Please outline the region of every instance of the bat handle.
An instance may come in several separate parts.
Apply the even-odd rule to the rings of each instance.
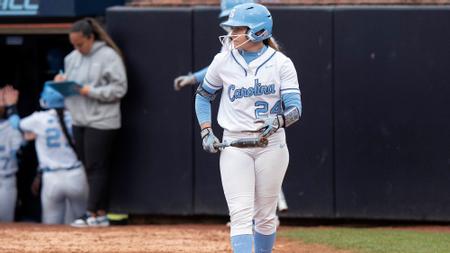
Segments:
[[[222,149],[229,146],[229,144],[225,142],[223,143],[215,143],[213,144],[214,148],[221,149]]]

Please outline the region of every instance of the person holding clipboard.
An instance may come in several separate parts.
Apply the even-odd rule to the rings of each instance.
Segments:
[[[89,194],[86,214],[74,221],[71,225],[77,227],[93,227],[109,226],[109,221],[106,215],[108,204],[109,169],[111,165],[113,145],[121,125],[120,101],[127,92],[127,78],[124,64],[120,50],[97,21],[92,18],[85,18],[74,23],[69,34],[69,38],[74,49],[64,60],[65,73],[61,73],[55,76],[54,82],[64,82],[59,84],[68,86],[70,93],[66,94],[65,103],[73,118],[73,133],[77,155],[85,166],[89,187]],[[60,91],[56,83],[51,86]]]

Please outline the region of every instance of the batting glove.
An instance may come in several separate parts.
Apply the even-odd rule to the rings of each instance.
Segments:
[[[283,115],[278,115],[274,116],[271,116],[267,118],[263,119],[259,119],[254,122],[257,123],[261,123],[264,125],[257,130],[257,131],[261,132],[260,136],[266,138],[270,136],[275,133],[278,129],[283,127],[284,125],[284,120]]]
[[[184,87],[189,85],[193,85],[197,83],[195,76],[191,74],[187,74],[189,75],[183,75],[178,77],[174,79],[174,89],[177,91],[181,90]]]
[[[212,128],[208,127],[203,129],[202,128],[201,134],[203,149],[208,152],[211,153],[216,153],[218,150],[218,148],[215,148],[214,145],[216,143],[220,143],[219,140],[214,134],[212,130]]]

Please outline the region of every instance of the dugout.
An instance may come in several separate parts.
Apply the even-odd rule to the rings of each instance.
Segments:
[[[99,0],[95,1],[77,0],[3,0],[0,5],[0,86],[11,84],[21,93],[18,105],[20,116],[26,116],[39,109],[39,96],[45,81],[52,79],[59,70],[64,68],[63,59],[72,49],[67,36],[72,22],[85,16],[95,16],[100,17],[104,15],[106,7],[114,5],[123,4],[124,0]],[[37,164],[33,141],[22,147],[22,151],[19,155],[19,171],[17,176],[18,196],[16,214],[16,220],[35,221],[40,221],[40,202],[39,197],[35,197],[31,194],[30,186],[36,172]]]

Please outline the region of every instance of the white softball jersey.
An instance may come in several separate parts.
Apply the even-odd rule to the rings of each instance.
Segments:
[[[14,212],[16,204],[17,195],[16,178],[15,174],[18,170],[16,155],[16,152],[20,147],[23,140],[20,132],[12,127],[8,120],[2,120],[0,123],[0,222],[12,222],[14,219]]]
[[[17,161],[15,155],[16,152],[20,147],[23,140],[20,132],[12,127],[8,120],[2,120],[0,123],[0,176],[6,176],[11,175],[16,173],[18,169]]]
[[[70,219],[65,221],[66,214],[72,218],[81,216],[85,212],[86,208],[88,190],[88,186],[85,173],[81,163],[69,143],[65,135],[59,122],[56,110],[52,109],[46,111],[36,112],[20,121],[20,128],[24,131],[29,131],[36,134],[35,146],[39,162],[39,168],[45,172],[43,175],[43,184],[41,193],[42,209],[42,222],[45,224],[57,224],[70,223]],[[64,120],[69,133],[71,130],[71,118],[69,112],[65,111],[64,116]]]
[[[255,131],[261,126],[254,123],[257,118],[265,118],[272,114],[277,114],[282,113],[282,107],[281,96],[288,93],[300,93],[297,75],[295,68],[291,60],[282,53],[269,47],[263,54],[248,64],[236,49],[217,54],[209,67],[204,80],[204,84],[210,89],[215,90],[223,89],[217,118],[220,126],[230,132]]]
[[[40,169],[53,170],[65,169],[80,166],[81,164],[72,148],[68,142],[60,125],[56,111],[52,108],[51,110],[36,112],[25,118],[20,121],[20,128],[24,131],[33,132],[36,136],[35,145]],[[66,123],[67,128],[70,132],[71,126],[71,119],[70,114],[66,111],[64,115],[64,120]]]

